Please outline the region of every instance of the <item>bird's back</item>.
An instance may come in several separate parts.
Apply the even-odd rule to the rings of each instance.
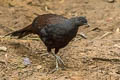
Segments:
[[[52,14],[42,14],[44,15],[40,15],[35,18],[32,24],[33,27],[39,29],[40,29],[48,25],[53,24],[57,24],[63,22],[65,20],[66,20],[68,19],[60,15]]]

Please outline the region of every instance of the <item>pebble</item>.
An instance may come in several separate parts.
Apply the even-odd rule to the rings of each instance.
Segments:
[[[4,46],[2,46],[1,48],[0,46],[0,51],[2,51],[6,52],[7,50],[8,49]]]
[[[106,2],[112,3],[116,0],[109,0]]]
[[[0,15],[4,12],[0,11]]]
[[[39,65],[35,68],[40,69],[43,67],[40,65]]]
[[[26,57],[25,59],[24,57],[24,65],[30,65],[31,64],[30,59]]]

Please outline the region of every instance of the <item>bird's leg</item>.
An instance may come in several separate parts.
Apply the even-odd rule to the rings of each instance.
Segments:
[[[54,69],[51,71],[49,72],[52,73],[58,70],[59,68],[59,64],[57,63],[60,63],[58,56],[54,53],[51,52],[51,54],[55,57],[56,61],[56,65],[55,69]]]
[[[51,71],[49,72],[52,73],[58,70],[59,68],[59,64],[62,64],[64,68],[64,63],[62,59],[58,56],[56,54],[58,53],[59,49],[55,49],[55,53],[52,52],[51,49],[47,48],[49,49],[47,49],[49,53],[50,53],[55,57],[56,61],[56,65],[55,69],[54,69]]]
[[[57,61],[58,59],[59,64],[62,64],[64,68],[64,63],[62,59],[58,56],[56,54]]]
[[[56,61],[56,68],[51,71],[51,73],[52,73],[58,70],[59,68],[59,64],[62,64],[63,69],[64,67],[64,63],[62,59],[58,56],[56,54],[58,53],[59,49],[55,49],[55,53],[50,52],[52,53],[51,54],[55,57]]]
[[[56,60],[56,65],[55,70],[54,68],[51,72],[50,70],[50,73],[53,73],[59,69],[59,66],[57,58],[55,56]]]
[[[64,63],[62,59],[58,56],[56,55],[57,58],[59,62],[59,64],[62,64],[64,68]],[[55,48],[55,54],[57,54],[59,50],[58,48]]]

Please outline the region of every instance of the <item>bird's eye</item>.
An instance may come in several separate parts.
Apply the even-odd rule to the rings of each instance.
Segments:
[[[82,23],[87,23],[87,20],[82,20]]]
[[[83,20],[80,21],[83,23],[85,23],[85,21]]]

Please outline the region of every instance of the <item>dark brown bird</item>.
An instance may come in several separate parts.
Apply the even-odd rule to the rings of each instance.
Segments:
[[[76,36],[79,26],[85,25],[87,24],[87,20],[86,18],[81,16],[82,17],[77,17],[71,18],[69,19],[64,17],[60,15],[52,14],[43,14],[38,16],[33,20],[32,24],[31,24],[24,28],[14,32],[7,34],[8,35],[14,36],[18,36],[18,38],[21,38],[29,34],[34,33],[32,34],[37,34],[43,42],[47,48],[48,53],[51,53],[56,59],[56,66],[55,70],[57,70],[59,64],[63,64],[64,65],[63,61],[62,60],[59,56],[55,55],[59,52],[59,49],[63,48]],[[53,54],[51,50],[51,49],[55,49],[55,51]]]

